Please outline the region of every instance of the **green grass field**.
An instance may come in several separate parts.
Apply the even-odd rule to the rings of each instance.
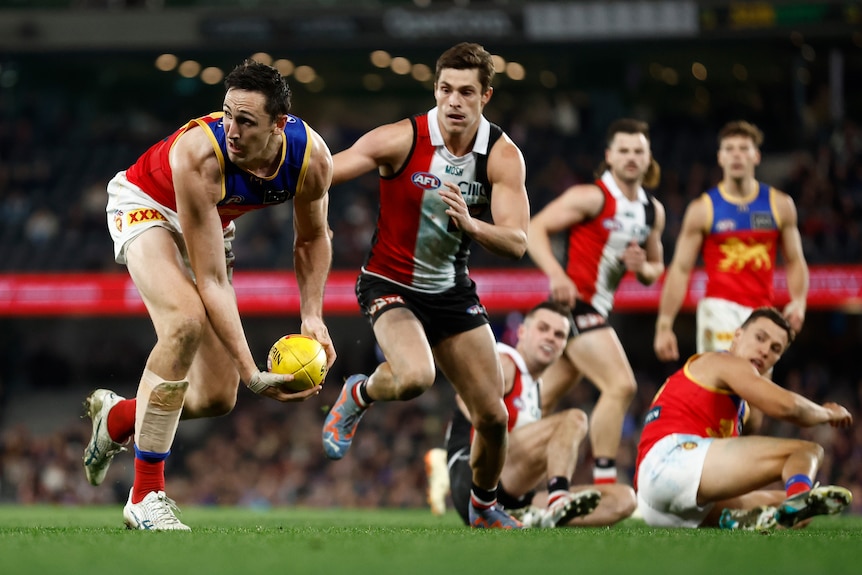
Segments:
[[[122,528],[120,507],[87,508],[38,506],[30,507],[0,506],[0,572],[5,575],[70,573],[103,574],[169,573],[173,575],[220,574],[431,574],[458,575],[462,573],[531,575],[565,573],[622,573],[636,575],[709,574],[859,574],[862,570],[862,517],[820,517],[806,530],[776,532],[769,535],[711,530],[662,530],[649,528],[633,519],[609,529],[566,529],[513,532],[471,530],[461,526],[454,512],[438,518],[423,510],[344,510],[278,509],[265,511],[231,508],[186,508],[180,518],[194,529],[191,533],[162,533],[132,532]]]

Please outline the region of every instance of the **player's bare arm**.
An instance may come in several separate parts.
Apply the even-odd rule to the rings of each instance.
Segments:
[[[532,218],[529,225],[528,244],[528,252],[532,260],[549,278],[552,298],[570,307],[574,306],[577,295],[577,288],[553,253],[551,242],[551,236],[598,215],[602,210],[604,202],[604,195],[598,187],[592,184],[571,186]]]
[[[690,367],[691,372],[699,382],[723,389],[728,389],[746,401],[750,406],[758,409],[770,417],[786,421],[802,427],[809,427],[826,423],[836,427],[849,427],[852,423],[852,416],[843,406],[830,402],[819,405],[798,394],[780,387],[765,377],[761,376],[747,359],[725,353],[711,352],[693,361]]]
[[[627,248],[623,255],[623,260],[628,270],[633,272],[642,285],[652,285],[664,272],[664,258],[661,238],[665,225],[665,211],[662,204],[656,200],[652,199],[655,210],[655,219],[654,224],[646,240],[644,249],[633,242]]]
[[[409,119],[405,119],[398,122],[377,127],[363,135],[349,148],[334,155],[333,160],[333,168],[332,185],[334,186],[356,178],[377,168],[381,176],[389,176],[395,173],[403,164],[412,148],[413,140],[413,127]]]
[[[708,223],[709,211],[702,195],[690,203],[685,212],[680,233],[676,241],[674,255],[665,275],[659,307],[654,344],[654,350],[658,358],[663,361],[679,360],[678,343],[672,327],[687,293],[691,274],[701,249]]]
[[[777,214],[779,219],[781,244],[784,257],[788,291],[790,296],[790,301],[784,309],[783,314],[796,332],[800,331],[803,325],[805,317],[807,296],[809,287],[809,271],[803,251],[800,233],[798,227],[798,219],[796,207],[791,197],[783,192],[773,190]]]
[[[212,326],[230,354],[243,381],[248,383],[257,369],[245,338],[236,302],[234,290],[228,279],[224,258],[224,242],[222,228],[216,205],[221,198],[222,186],[220,167],[212,146],[203,130],[195,127],[182,135],[172,149],[170,158],[177,203],[177,209],[198,291]]]
[[[497,255],[519,260],[525,253],[527,248],[527,236],[530,214],[529,200],[525,185],[526,170],[523,157],[520,151],[508,137],[504,136],[498,140],[489,154],[487,171],[491,187],[491,209],[492,223],[472,218],[468,208],[458,187],[448,182],[440,191],[440,196],[448,206],[446,212],[460,229],[487,250]]]
[[[312,148],[306,175],[294,198],[294,266],[301,298],[300,309],[303,333],[312,337],[323,345],[327,355],[327,363],[330,368],[335,361],[336,353],[323,318],[323,301],[325,285],[331,265],[332,249],[328,218],[328,192],[332,176],[332,157],[323,139],[316,132],[311,131]]]

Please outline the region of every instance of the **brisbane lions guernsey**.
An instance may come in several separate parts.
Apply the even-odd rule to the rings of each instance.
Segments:
[[[521,355],[517,350],[503,343],[496,343],[498,353],[508,356],[514,363],[516,367],[512,389],[505,395],[504,400],[508,414],[508,428],[510,432],[515,429],[542,419],[540,391],[540,380],[536,380],[531,376]],[[472,440],[473,430],[469,421],[456,406],[453,416],[448,443],[450,451],[457,441],[457,448],[469,446]]]
[[[646,415],[638,447],[636,469],[642,460],[656,442],[671,434],[683,434],[704,437],[724,438],[738,436],[747,415],[747,403],[729,390],[719,389],[706,386],[697,381],[690,373],[689,366],[700,355],[693,355],[681,369],[669,377],[656,394]]]
[[[710,212],[702,254],[707,277],[706,296],[724,299],[752,308],[773,304],[773,279],[780,222],[774,204],[774,190],[766,184],[758,183],[757,192],[746,198],[736,199],[724,193],[721,185],[709,189],[703,196]]]
[[[446,181],[454,183],[459,187],[472,216],[479,218],[490,209],[491,189],[487,175],[487,159],[492,147],[502,135],[502,130],[482,117],[472,151],[464,156],[455,156],[446,149],[437,119],[437,108],[411,118],[414,131],[414,143],[403,167],[392,176],[380,178],[378,222],[371,249],[363,268],[365,272],[422,292],[439,293],[458,285],[469,283],[467,263],[471,238],[457,228],[446,213],[447,205],[439,196],[438,191]]]
[[[203,129],[211,142],[219,163],[222,176],[222,195],[217,207],[223,226],[227,226],[230,221],[249,211],[284,202],[292,198],[301,188],[305,178],[311,147],[308,126],[298,117],[289,115],[282,136],[282,148],[278,169],[270,176],[261,178],[233,164],[228,158],[222,112],[217,112],[192,120],[168,137],[152,146],[126,172],[127,179],[140,188],[160,204],[174,211],[177,209],[169,156],[170,150],[179,137],[191,129]]]
[[[621,258],[630,241],[634,241],[643,248],[655,222],[655,208],[651,196],[643,188],[639,188],[636,200],[631,200],[619,189],[610,172],[606,171],[595,183],[605,196],[603,209],[597,216],[572,227],[569,234],[565,270],[578,289],[580,299],[588,303],[606,318],[613,308],[614,294],[626,270]]]

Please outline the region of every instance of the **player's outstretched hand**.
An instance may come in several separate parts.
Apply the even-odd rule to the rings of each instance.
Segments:
[[[319,385],[318,386],[308,389],[296,392],[290,391],[280,387],[270,387],[262,391],[260,395],[266,396],[281,402],[301,402],[319,394],[323,386]]]
[[[301,328],[301,333],[318,341],[323,347],[327,357],[327,373],[336,360],[337,354],[327,328],[322,318],[306,318],[303,322]]]
[[[846,408],[834,402],[827,402],[822,405],[825,409],[829,410],[832,417],[829,422],[832,427],[843,428],[849,428],[852,424],[853,420],[852,416]]]
[[[289,374],[276,374],[265,371],[257,371],[251,378],[248,385],[249,389],[256,393],[276,400],[282,402],[296,402],[303,401],[318,394],[321,389],[320,385],[301,391],[293,392],[280,385],[293,380],[293,376]]]

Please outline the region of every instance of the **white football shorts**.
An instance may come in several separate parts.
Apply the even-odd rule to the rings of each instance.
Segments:
[[[702,353],[712,351],[723,351],[728,350],[732,342],[734,333],[750,315],[753,309],[728,300],[717,298],[702,298],[698,304],[696,314],[697,352]]]
[[[699,526],[713,507],[712,503],[702,506],[697,505],[697,494],[707,451],[713,440],[693,435],[672,434],[663,438],[653,445],[642,461],[638,469],[638,483],[637,487],[638,511],[649,526],[660,527],[681,527],[694,528]]]
[[[121,171],[107,184],[108,200],[106,209],[109,230],[114,243],[115,262],[125,264],[127,246],[144,231],[157,226],[166,228],[173,233],[182,254],[187,259],[186,252],[178,217],[176,212],[158,203],[136,185],[128,181],[125,171]]]
[[[106,209],[108,226],[114,244],[115,262],[122,264],[126,264],[126,249],[131,242],[145,231],[155,226],[164,227],[172,233],[185,262],[189,266],[188,256],[181,229],[178,214],[173,210],[158,203],[136,185],[128,181],[125,171],[121,171],[107,184],[108,200]],[[235,238],[236,226],[232,220],[224,229],[225,252],[229,277],[232,277],[233,259],[232,242]]]

